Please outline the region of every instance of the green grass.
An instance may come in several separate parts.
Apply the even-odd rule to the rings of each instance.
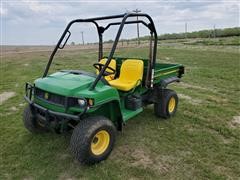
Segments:
[[[49,52],[35,52],[3,56],[1,66],[1,82],[0,93],[8,91],[16,91],[16,96],[6,101],[0,108],[1,117],[0,124],[0,179],[65,179],[70,178],[97,179],[238,179],[240,175],[240,130],[239,125],[231,123],[234,116],[240,116],[239,69],[240,63],[239,52],[226,49],[222,51],[211,48],[206,49],[194,48],[180,48],[160,47],[158,51],[158,58],[163,62],[180,63],[185,65],[186,73],[183,79],[184,84],[173,84],[169,88],[176,90],[180,97],[178,111],[175,117],[169,120],[160,120],[154,116],[152,106],[145,108],[144,112],[129,121],[122,131],[118,133],[116,144],[114,149],[108,160],[93,166],[83,166],[74,160],[69,151],[69,141],[72,133],[59,135],[50,133],[39,135],[30,134],[23,126],[22,120],[24,84],[27,80],[31,82],[42,74],[49,56]],[[97,52],[93,50],[78,50],[74,51],[66,51],[59,53],[53,67],[52,72],[59,69],[81,69],[95,71],[91,65],[97,58]],[[145,57],[149,54],[147,48],[128,49],[118,50],[117,55],[137,57]]]

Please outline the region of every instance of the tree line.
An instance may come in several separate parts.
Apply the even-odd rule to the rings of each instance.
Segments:
[[[203,30],[190,32],[184,33],[179,33],[163,34],[158,36],[158,39],[161,40],[176,39],[193,38],[207,38],[222,37],[239,36],[240,36],[240,27],[236,27],[232,28],[217,29],[207,30]],[[140,40],[148,40],[149,38],[149,36],[143,36],[145,37],[140,37]],[[135,38],[132,40],[136,40],[136,38]]]

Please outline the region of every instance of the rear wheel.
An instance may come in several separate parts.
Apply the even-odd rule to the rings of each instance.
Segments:
[[[42,133],[47,131],[47,128],[43,127],[45,126],[40,124],[40,123],[34,115],[32,110],[30,106],[31,105],[27,105],[24,110],[23,115],[23,122],[26,129],[32,133]]]
[[[165,118],[169,118],[175,115],[175,114],[177,110],[178,101],[178,97],[175,91],[169,89],[165,89],[158,93],[161,93],[160,96],[159,102],[155,103],[154,106],[154,111],[156,116],[159,117]]]
[[[110,154],[113,148],[115,140],[116,132],[115,127],[111,121],[106,118],[102,116],[98,116],[94,117],[90,117],[85,119],[78,124],[75,128],[72,135],[70,143],[70,148],[72,152],[75,156],[79,162],[86,164],[94,164],[106,159]]]

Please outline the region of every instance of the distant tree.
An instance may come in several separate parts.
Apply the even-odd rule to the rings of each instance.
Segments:
[[[158,36],[158,40],[178,39],[185,39],[185,34],[187,37],[188,38],[211,38],[215,36],[216,37],[221,37],[236,36],[240,36],[240,27],[235,27],[231,28],[227,28],[219,29],[215,29],[215,33],[213,29],[196,31],[184,33],[174,33],[168,34],[170,33],[163,34]],[[149,40],[150,36],[145,36],[138,38],[142,41]],[[139,40],[136,38],[131,38],[133,39],[124,40],[127,41],[127,44],[131,42],[135,41]],[[107,40],[109,41],[104,41],[104,43],[111,43],[114,41],[112,40]],[[121,39],[121,41],[123,40],[125,39]],[[130,42],[128,42],[129,40]]]
[[[75,44],[75,42],[71,42],[70,46],[71,45],[74,46]]]
[[[240,36],[240,29],[239,27],[235,27],[233,28],[215,29],[215,32],[212,30],[203,30],[191,32],[186,33],[187,35],[188,38],[206,38],[213,37],[215,33],[215,36],[218,37],[236,36]],[[173,33],[171,34],[165,34],[158,36],[159,41],[160,40],[173,39],[183,39],[185,34],[185,33]],[[146,37],[140,37],[143,39]]]
[[[107,43],[112,43],[113,41],[114,40],[110,40],[106,41],[103,42]]]

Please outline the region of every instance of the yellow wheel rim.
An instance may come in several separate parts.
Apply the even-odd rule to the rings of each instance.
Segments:
[[[176,102],[175,98],[173,97],[171,97],[169,101],[168,108],[169,113],[171,113],[175,110]]]
[[[104,130],[100,130],[102,131],[97,132],[93,138],[91,144],[91,150],[94,155],[100,155],[104,153],[108,147],[110,142],[110,136],[108,132]]]

